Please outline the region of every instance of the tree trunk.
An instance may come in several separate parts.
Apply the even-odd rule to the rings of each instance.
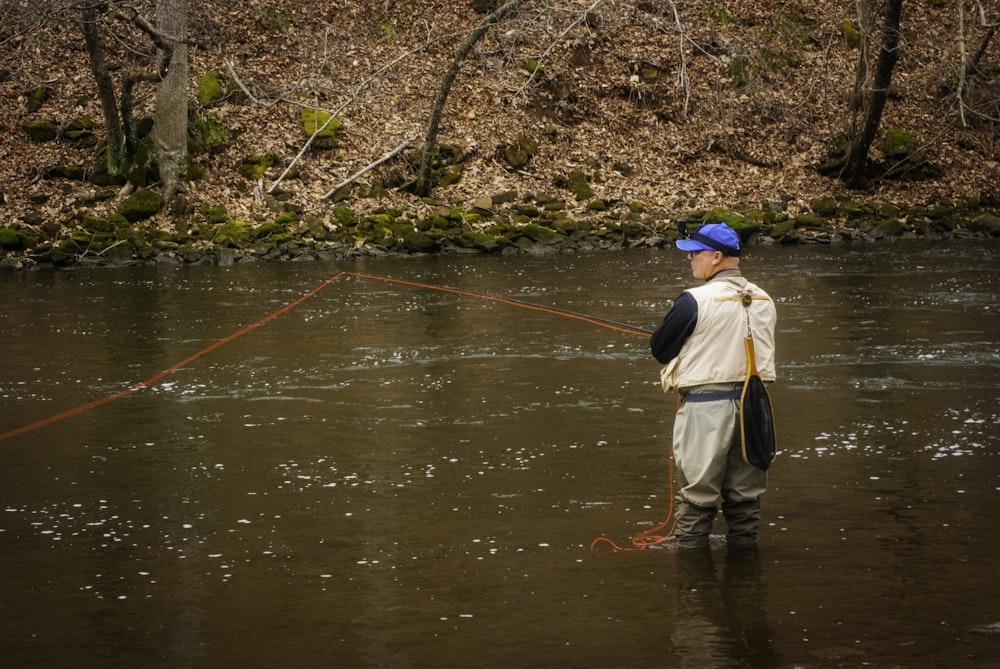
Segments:
[[[187,168],[188,102],[187,92],[188,78],[188,63],[187,46],[184,42],[171,40],[169,53],[160,52],[160,57],[166,61],[166,71],[157,88],[154,128],[154,135],[159,171],[164,190],[164,199],[168,204],[172,203],[176,194],[182,187],[181,180]],[[157,30],[178,40],[186,40],[187,26],[187,0],[156,0]]]
[[[424,141],[420,165],[417,178],[416,189],[417,194],[424,195],[428,194],[431,188],[430,179],[430,170],[441,116],[453,83],[467,56],[478,41],[497,23],[516,10],[523,0],[509,0],[508,2],[484,18],[470,34],[457,51],[454,60],[442,80],[430,117]]]
[[[126,154],[123,127],[119,112],[113,83],[105,61],[104,48],[99,35],[97,23],[99,19],[96,2],[88,0],[81,5],[81,26],[102,109],[107,140],[107,151],[106,164],[109,175],[118,176],[124,172],[126,160]]]
[[[900,28],[902,0],[886,0],[884,20],[877,60],[873,74],[864,85],[859,77],[860,88],[855,98],[858,103],[859,122],[853,130],[847,162],[841,178],[850,188],[864,188],[868,186],[866,169],[870,147],[878,130],[888,94],[892,73],[899,56]],[[862,48],[862,58],[858,68],[867,68],[866,50]],[[862,13],[870,10],[869,0],[861,0]]]

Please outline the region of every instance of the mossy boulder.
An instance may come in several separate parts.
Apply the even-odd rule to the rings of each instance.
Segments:
[[[225,223],[228,219],[228,213],[226,207],[223,205],[209,206],[211,205],[202,205],[200,210],[202,215],[210,222],[216,224]]]
[[[39,142],[47,142],[55,139],[58,131],[57,125],[54,120],[42,120],[25,123],[23,129],[32,141]]]
[[[853,199],[849,198],[840,198],[838,201],[838,212],[849,219],[856,219],[868,215],[873,215],[877,212],[875,208]]]
[[[536,223],[531,223],[520,229],[521,234],[534,242],[546,244],[555,243],[561,239],[561,235],[553,229]]]
[[[128,229],[130,227],[129,222],[125,217],[119,214],[115,213],[108,216],[108,220],[116,229],[120,231]]]
[[[81,181],[87,178],[87,172],[84,167],[77,165],[55,165],[45,169],[43,173],[45,177],[49,179],[58,178]]]
[[[877,224],[875,228],[875,233],[877,237],[896,237],[906,232],[907,228],[899,219],[888,219]]]
[[[841,21],[840,28],[841,34],[848,46],[852,48],[857,48],[860,46],[861,38],[859,32],[850,19],[844,19]]]
[[[431,179],[437,182],[440,187],[446,187],[458,183],[461,179],[464,172],[464,165],[461,163],[456,163],[445,166],[438,171],[437,179]]]
[[[0,228],[0,249],[7,251],[18,251],[28,249],[36,245],[37,241],[35,238],[19,230],[8,227]]]
[[[28,112],[33,113],[41,109],[44,104],[52,97],[53,89],[44,86],[35,88],[25,93],[25,105]]]
[[[554,181],[554,186],[570,191],[578,201],[582,201],[592,198],[594,194],[590,186],[586,174],[580,170],[574,170],[564,177],[557,177]]]
[[[795,227],[804,228],[822,229],[827,227],[822,218],[813,214],[801,213],[795,217]]]
[[[242,176],[247,179],[255,182],[261,179],[265,173],[275,162],[275,157],[273,153],[267,152],[268,153],[249,156],[243,159],[239,171]]]
[[[298,222],[299,217],[298,212],[293,210],[283,212],[275,217],[275,223],[284,226],[289,224]]]
[[[888,203],[878,206],[877,211],[878,216],[885,218],[900,218],[904,215],[902,209],[897,205]]]
[[[829,218],[837,215],[838,209],[837,201],[834,198],[826,197],[816,198],[810,202],[810,207],[815,214],[825,218]]]
[[[438,249],[438,243],[435,238],[422,231],[416,230],[407,234],[403,238],[403,248],[410,252],[421,253],[432,253]]]
[[[462,232],[462,240],[472,248],[475,248],[486,253],[494,253],[502,249],[504,245],[504,240],[493,235],[481,232],[467,230]]]
[[[80,224],[84,229],[96,232],[101,232],[108,233],[113,232],[115,228],[113,224],[106,218],[85,214],[80,219]]]
[[[358,220],[356,215],[353,210],[346,206],[341,205],[336,207],[334,210],[334,217],[340,226],[353,226],[357,224]]]
[[[213,105],[224,99],[226,92],[221,80],[220,73],[215,69],[204,74],[199,81],[197,92],[198,101],[203,107],[208,107]]]
[[[896,127],[890,127],[886,131],[882,144],[882,151],[887,159],[904,159],[913,154],[919,148],[920,142],[913,134],[903,129]]]
[[[887,129],[881,148],[888,165],[884,175],[886,178],[918,181],[938,178],[944,174],[943,170],[926,159],[922,150],[920,141],[912,133],[900,128],[892,127]]]
[[[519,170],[527,166],[531,159],[538,151],[538,142],[533,138],[523,133],[517,136],[516,141],[503,147],[503,158],[512,169]]]
[[[235,220],[221,226],[212,239],[215,244],[228,247],[241,248],[250,241],[253,231],[249,223],[239,220]]]
[[[1000,217],[987,213],[983,213],[967,223],[967,228],[973,232],[981,232],[994,237],[1000,236]]]
[[[545,77],[545,72],[539,60],[535,59],[528,59],[523,62],[524,69],[535,79],[540,79]]]
[[[425,231],[437,229],[445,229],[451,226],[450,220],[438,213],[434,213],[418,221],[416,225],[417,229]]]
[[[140,121],[139,128],[139,143],[127,174],[127,181],[139,190],[158,180],[158,172],[155,159],[156,152],[153,139],[150,133],[151,125]]]
[[[229,145],[229,136],[227,131],[221,123],[195,112],[189,117],[188,141],[187,145],[189,154],[194,155],[205,153],[212,155],[220,153]]]
[[[253,229],[252,235],[254,239],[261,239],[280,235],[286,233],[286,228],[282,224],[275,222],[267,222]]]
[[[306,137],[313,137],[313,147],[326,149],[334,147],[335,142],[335,134],[339,126],[339,120],[331,114],[323,110],[307,108],[301,108],[300,113],[303,130]]]
[[[794,219],[787,219],[776,223],[772,226],[769,235],[776,240],[785,240],[794,230],[796,223]]]
[[[761,223],[754,220],[741,213],[723,208],[717,207],[703,213],[700,217],[696,216],[694,218],[699,219],[701,223],[718,222],[724,222],[734,229],[740,236],[743,243],[747,242],[750,236],[761,228]],[[689,215],[688,217],[690,230],[690,222],[693,217]]]
[[[499,0],[471,0],[471,5],[474,11],[481,14],[493,12],[499,5]]]
[[[259,11],[254,25],[259,33],[268,33],[281,32],[298,24],[298,18],[294,13],[282,10],[271,4],[264,4]]]
[[[130,222],[134,222],[146,219],[151,217],[160,211],[164,205],[164,200],[160,195],[148,189],[139,189],[124,200],[119,206],[118,213]]]
[[[95,124],[93,119],[89,117],[81,117],[70,122],[63,130],[63,137],[80,145],[87,145],[95,142],[94,130]]]

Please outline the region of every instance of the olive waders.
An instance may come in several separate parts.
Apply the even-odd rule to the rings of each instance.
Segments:
[[[723,514],[729,529],[727,539],[731,547],[756,546],[760,516],[760,499],[766,489],[767,476],[765,472],[746,463],[743,459],[739,429],[739,400],[741,384],[703,384],[687,391],[676,414],[673,437],[673,445],[678,485],[675,534],[678,546],[688,548],[707,547],[721,491]]]

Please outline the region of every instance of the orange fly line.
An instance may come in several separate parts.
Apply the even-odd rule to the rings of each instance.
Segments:
[[[343,271],[334,275],[303,295],[257,321],[217,341],[179,362],[146,379],[105,397],[91,401],[65,411],[5,432],[0,433],[0,442],[18,436],[120,399],[149,386],[220,347],[248,333],[301,304],[341,277],[349,276],[364,279],[381,281],[492,301],[516,307],[573,319],[625,333],[648,337],[653,333],[647,330],[584,314],[529,303],[514,299],[495,296],[444,286],[347,271]],[[592,549],[605,542],[616,550],[631,550],[642,549],[665,540],[670,535],[657,535],[670,521],[669,516],[667,521],[658,526],[635,535],[630,549],[623,548],[606,538],[600,537],[591,544]]]

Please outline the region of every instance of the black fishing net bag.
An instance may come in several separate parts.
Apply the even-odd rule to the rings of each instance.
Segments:
[[[745,461],[756,468],[766,471],[776,456],[776,443],[771,402],[764,383],[757,374],[751,374],[745,379],[740,399],[740,416],[742,453]]]

